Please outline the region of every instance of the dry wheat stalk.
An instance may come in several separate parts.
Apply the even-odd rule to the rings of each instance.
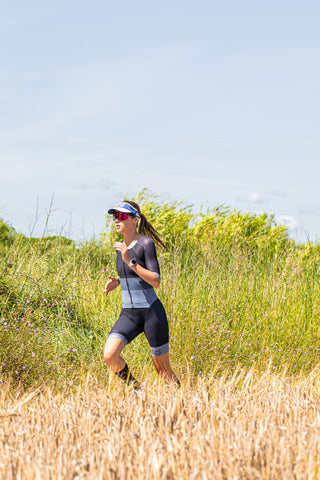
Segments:
[[[113,479],[246,479],[250,480],[261,479],[318,479],[320,469],[320,399],[316,378],[312,376],[292,382],[268,373],[256,380],[251,373],[245,375],[240,372],[232,379],[201,380],[196,386],[183,386],[179,391],[150,381],[138,396],[134,391],[125,390],[116,382],[110,384],[108,390],[103,390],[91,380],[76,392],[65,394],[53,394],[49,389],[18,396],[13,400],[3,387],[0,394],[0,480]]]

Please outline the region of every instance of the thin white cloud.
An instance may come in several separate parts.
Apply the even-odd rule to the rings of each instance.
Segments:
[[[288,195],[286,191],[285,190],[273,189],[273,190],[266,192],[266,194],[275,197],[286,197]]]
[[[102,178],[97,181],[91,182],[87,182],[85,181],[81,183],[75,185],[75,188],[78,188],[82,190],[104,190],[102,191],[108,190],[108,191],[112,189],[116,184],[112,181],[109,180],[105,178]]]
[[[21,17],[14,16],[8,17],[10,16],[2,16],[0,19],[0,32],[8,30],[17,25],[25,23],[25,19]]]
[[[287,227],[288,230],[297,230],[297,229],[299,225],[297,221],[294,217],[287,215],[281,215],[277,217],[276,220],[277,225],[281,225]]]
[[[56,141],[60,142],[64,139],[69,137],[86,123],[95,125],[96,134],[103,138],[106,133],[104,129],[111,129],[114,124],[121,123],[125,119],[141,114],[141,110],[148,109],[156,101],[161,105],[161,98],[167,99],[168,90],[178,90],[179,84],[177,80],[171,85],[166,73],[175,67],[175,55],[182,55],[184,49],[178,45],[172,54],[165,46],[158,50],[158,55],[145,58],[135,58],[120,60],[113,60],[92,64],[87,62],[80,66],[46,71],[46,75],[37,69],[30,72],[20,71],[8,72],[7,84],[14,84],[14,79],[21,74],[24,78],[29,75],[29,84],[33,81],[36,86],[39,82],[39,76],[43,76],[41,85],[49,85],[42,94],[40,104],[36,87],[25,92],[29,100],[34,97],[37,108],[28,111],[28,115],[20,116],[18,125],[5,127],[0,130],[0,139],[2,144],[33,140]],[[15,93],[7,86],[2,88],[7,94],[2,99],[13,98]],[[86,137],[92,137],[89,132]],[[162,68],[165,62],[166,69]]]
[[[314,214],[318,213],[320,209],[318,204],[306,204],[302,206],[299,213],[302,214]]]
[[[255,204],[260,203],[265,203],[266,201],[265,199],[261,197],[258,193],[254,192],[251,192],[251,193],[243,195],[239,195],[236,199],[236,200],[244,202],[253,203]]]

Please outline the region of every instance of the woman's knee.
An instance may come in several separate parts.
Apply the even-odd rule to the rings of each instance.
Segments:
[[[123,341],[117,338],[112,338],[108,339],[104,348],[103,356],[105,363],[109,366],[111,366],[118,362],[118,360],[125,345]]]
[[[103,357],[105,362],[108,366],[113,364],[117,359],[119,356],[117,353],[105,347],[103,354]]]

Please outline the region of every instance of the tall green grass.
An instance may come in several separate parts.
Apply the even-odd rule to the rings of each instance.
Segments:
[[[238,368],[254,368],[257,373],[270,369],[284,371],[289,375],[297,375],[309,371],[318,365],[320,355],[319,328],[320,300],[319,271],[320,247],[316,244],[297,244],[289,238],[285,228],[277,226],[271,216],[244,214],[221,207],[196,214],[190,208],[174,202],[164,203],[144,190],[136,199],[153,225],[162,233],[169,250],[158,251],[162,275],[162,281],[158,294],[166,309],[170,326],[172,365],[183,380],[184,375],[231,374]],[[0,337],[0,381],[27,387],[47,382],[60,388],[71,380],[80,379],[89,371],[103,383],[106,379],[106,370],[102,358],[103,346],[108,332],[118,316],[121,306],[121,293],[119,288],[106,298],[102,293],[108,275],[116,273],[113,243],[117,237],[110,220],[106,218],[106,228],[99,238],[77,247],[75,243],[62,237],[34,239],[21,236],[1,222],[0,227]],[[149,348],[143,335],[125,349],[125,357],[139,376],[152,369]]]

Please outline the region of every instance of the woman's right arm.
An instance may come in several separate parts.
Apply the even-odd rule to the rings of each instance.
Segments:
[[[103,293],[107,295],[116,288],[120,285],[120,278],[116,277],[108,276],[109,279],[106,284]]]

